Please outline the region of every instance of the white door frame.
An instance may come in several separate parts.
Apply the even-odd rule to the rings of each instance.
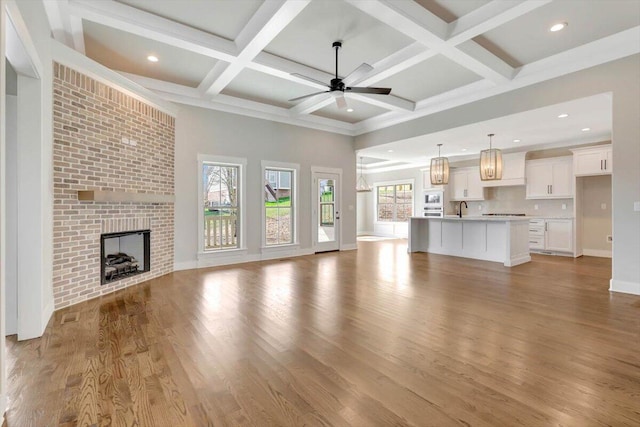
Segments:
[[[317,225],[318,221],[317,202],[317,184],[315,180],[315,175],[318,173],[328,173],[338,175],[337,196],[336,200],[339,212],[342,210],[342,191],[343,171],[341,168],[337,168],[318,166],[311,166],[311,221],[312,225],[311,229],[312,235],[312,248],[315,253],[319,247],[317,235],[318,235],[318,229]],[[338,249],[342,251],[342,223],[339,223],[336,241],[338,245]]]

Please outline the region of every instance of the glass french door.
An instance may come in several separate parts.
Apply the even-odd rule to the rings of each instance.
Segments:
[[[340,212],[338,192],[339,190],[339,175],[330,173],[314,172],[314,177],[313,181],[314,189],[314,197],[315,201],[313,222],[316,228],[315,245],[315,252],[322,252],[335,250],[339,250],[340,246]]]

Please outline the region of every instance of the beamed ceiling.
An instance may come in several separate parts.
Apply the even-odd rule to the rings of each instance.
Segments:
[[[417,0],[56,0],[43,0],[55,39],[171,101],[352,135],[362,134],[640,52],[640,0]],[[333,94],[323,94],[293,103],[290,99],[327,89],[323,86],[292,74],[297,73],[328,84],[335,71],[333,41],[341,41],[339,75],[344,78],[364,62],[374,67],[351,83],[356,86],[392,87],[390,96],[345,93],[348,108],[338,108]],[[558,22],[570,23],[563,31],[549,32],[549,27]],[[160,58],[155,64],[146,59],[150,54]]]

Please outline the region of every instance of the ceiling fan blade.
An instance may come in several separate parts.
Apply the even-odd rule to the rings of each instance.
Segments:
[[[336,104],[339,109],[343,109],[347,108],[347,103],[344,96],[342,95],[335,97]]]
[[[357,93],[372,94],[377,94],[386,95],[390,94],[391,90],[391,88],[387,88],[365,87],[348,87],[344,89],[347,92]]]
[[[325,93],[329,93],[331,91],[320,91],[322,92],[318,92],[306,95],[288,100],[289,102],[293,102],[301,100],[307,98],[315,96],[321,94]]]
[[[370,64],[363,63],[351,73],[343,79],[343,83],[347,86],[356,83],[360,80],[367,74],[373,70],[373,68]]]
[[[328,87],[327,83],[320,81],[310,77],[305,76],[301,74],[295,73],[291,73],[290,75],[316,84],[324,87]]]

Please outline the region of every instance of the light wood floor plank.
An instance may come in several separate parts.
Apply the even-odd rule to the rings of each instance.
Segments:
[[[534,255],[531,263],[508,269],[501,264],[421,253],[407,254],[405,240],[360,243],[357,251],[320,254],[290,259],[178,272],[55,313],[42,338],[21,343],[8,337],[9,427],[85,425],[126,426],[487,426],[640,426],[640,297],[607,292],[612,263],[607,259],[584,257],[576,259]],[[80,320],[61,324],[63,316],[77,312]]]

